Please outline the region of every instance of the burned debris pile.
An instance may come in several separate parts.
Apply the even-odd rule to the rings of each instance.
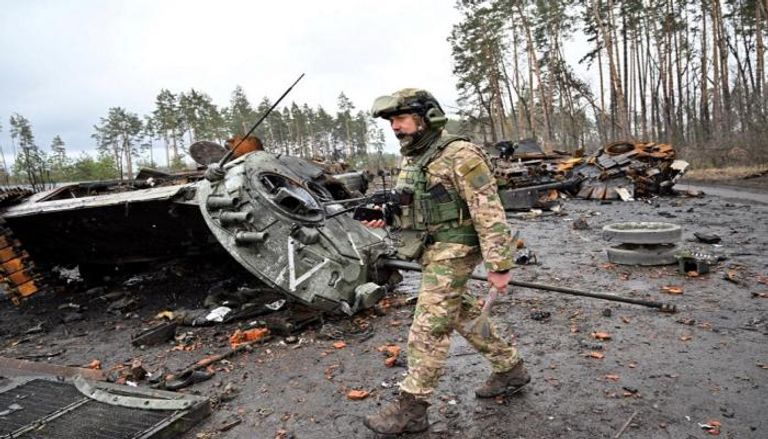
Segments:
[[[561,152],[545,153],[533,140],[526,140],[514,145],[502,141],[496,147],[500,154],[495,160],[495,171],[502,199],[508,210],[539,208],[549,208],[555,203],[561,193],[584,199],[607,200],[624,200],[674,194],[673,185],[684,173],[689,165],[686,161],[676,159],[676,153],[672,145],[652,142],[614,142],[585,157],[581,149],[572,155]]]
[[[584,179],[577,196],[581,198],[598,199],[617,199],[626,197],[645,198],[657,195],[673,195],[672,187],[683,174],[690,164],[682,160],[675,160],[675,149],[669,144],[649,142],[634,143],[630,142],[617,142],[608,145],[574,167],[574,172]]]

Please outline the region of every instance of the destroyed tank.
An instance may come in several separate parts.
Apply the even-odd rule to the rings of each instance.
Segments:
[[[383,284],[390,273],[376,268],[376,260],[390,252],[390,241],[384,232],[367,228],[344,212],[344,200],[362,194],[366,180],[362,173],[352,172],[337,177],[328,174],[317,164],[300,158],[254,150],[224,165],[224,178],[212,183],[202,178],[202,171],[171,175],[156,171],[141,171],[135,180],[124,182],[73,183],[35,194],[14,205],[0,207],[2,222],[0,274],[5,284],[5,292],[16,302],[37,292],[41,287],[41,276],[57,265],[78,265],[82,275],[103,274],[105,268],[141,262],[145,263],[197,254],[211,254],[226,258],[221,248],[263,283],[295,300],[324,311],[352,314],[377,302],[384,292]]]

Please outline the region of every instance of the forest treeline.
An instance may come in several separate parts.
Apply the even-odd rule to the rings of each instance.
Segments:
[[[9,118],[11,150],[14,159],[10,167],[3,148],[1,157],[0,183],[28,183],[34,186],[41,186],[55,182],[131,178],[140,167],[182,169],[187,166],[190,145],[199,140],[212,140],[222,144],[228,139],[248,132],[253,124],[273,105],[266,97],[253,106],[239,85],[232,93],[228,106],[219,108],[206,93],[193,89],[178,94],[164,88],[156,95],[153,112],[141,116],[122,107],[111,107],[94,127],[92,136],[98,153],[94,156],[83,153],[73,158],[67,151],[67,146],[60,136],[54,136],[48,149],[40,147],[35,138],[30,120],[19,114],[14,114]],[[293,103],[273,110],[254,132],[263,142],[268,151],[333,161],[358,159],[370,152],[382,152],[385,143],[384,134],[365,111],[359,110],[342,91],[337,100],[337,110],[331,114],[321,106],[313,107]],[[162,151],[161,157],[156,157],[158,148]]]
[[[765,161],[768,137],[764,39],[768,22],[768,0],[547,0],[458,0],[457,5],[462,17],[449,36],[465,123],[477,137],[491,143],[501,139],[534,137],[551,147],[568,150],[601,145],[613,140],[634,139],[673,143],[686,158],[699,165],[720,165]],[[573,61],[566,48],[568,40],[585,42],[589,48],[581,60]],[[590,81],[575,73],[576,61],[589,69]]]
[[[682,157],[699,166],[764,163],[768,154],[768,94],[765,69],[765,39],[768,25],[768,0],[458,0],[455,4],[461,17],[448,36],[457,81],[460,128],[477,142],[490,145],[498,141],[534,138],[547,147],[563,150],[593,149],[612,141],[630,139],[673,143]],[[185,92],[159,91],[150,114],[140,115],[121,107],[111,107],[92,129],[98,154],[72,157],[62,137],[55,136],[47,149],[37,145],[30,121],[18,113],[9,117],[12,160],[6,160],[4,147],[1,156],[0,182],[39,182],[130,177],[141,166],[182,168],[189,145],[198,140],[222,141],[245,132],[272,104],[267,98],[253,106],[241,87],[236,87],[227,106],[217,106],[206,93],[193,89]],[[335,111],[293,103],[274,110],[256,132],[269,151],[334,160],[353,160],[384,148],[384,133],[341,92]],[[567,52],[575,41],[587,48],[577,61]],[[162,145],[160,157],[156,157],[154,145]],[[587,69],[586,77],[575,72]]]

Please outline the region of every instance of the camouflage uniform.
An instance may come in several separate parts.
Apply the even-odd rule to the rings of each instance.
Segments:
[[[488,271],[505,271],[513,266],[513,242],[492,172],[485,153],[477,146],[463,140],[457,140],[447,144],[426,166],[427,188],[440,184],[448,190],[457,193],[465,203],[470,214],[451,224],[446,223],[429,226],[426,231],[433,234],[449,228],[473,226],[480,245],[472,245],[439,241],[427,246],[422,255],[423,275],[413,321],[408,338],[408,375],[400,385],[402,391],[424,399],[430,396],[442,372],[449,351],[452,331],[457,330],[469,343],[489,360],[494,372],[505,372],[511,369],[520,361],[516,349],[500,338],[494,326],[488,340],[470,333],[464,328],[467,323],[479,315],[480,305],[467,291],[467,283],[474,268],[483,260]],[[404,169],[420,156],[404,157]],[[439,140],[448,138],[443,132]]]

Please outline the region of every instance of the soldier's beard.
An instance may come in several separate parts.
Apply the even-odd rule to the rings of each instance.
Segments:
[[[397,136],[400,140],[401,147],[400,150],[401,155],[406,156],[413,156],[421,154],[423,152],[439,138],[441,134],[440,130],[429,129],[427,130],[421,130],[417,133],[411,134],[403,137]]]
[[[428,144],[432,142],[432,130],[429,130],[427,126],[420,119],[418,125],[418,126],[415,132],[411,133],[397,132],[395,134],[399,141],[401,154],[405,156],[409,156],[417,154]]]
[[[418,142],[423,136],[425,131],[421,126],[416,132],[408,134],[401,132],[396,133],[396,137],[398,138],[401,148],[405,148]]]

